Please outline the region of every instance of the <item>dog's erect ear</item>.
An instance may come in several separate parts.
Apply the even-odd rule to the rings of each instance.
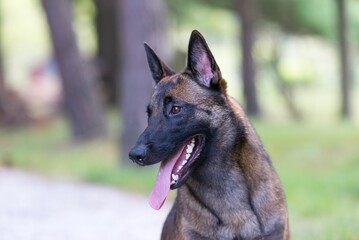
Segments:
[[[153,78],[156,83],[156,84],[163,78],[174,74],[174,71],[167,66],[156,54],[152,48],[146,43],[144,43],[144,47],[146,52],[148,64]]]
[[[187,67],[193,74],[200,84],[213,88],[220,88],[221,83],[220,82],[222,79],[220,70],[206,42],[202,35],[196,30],[194,30],[191,35],[189,42],[188,53]]]

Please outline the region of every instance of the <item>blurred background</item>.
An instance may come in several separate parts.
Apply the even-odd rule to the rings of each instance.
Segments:
[[[0,1],[0,167],[25,169],[46,175],[99,183],[147,195],[152,187],[158,166],[144,168],[136,167],[128,158],[128,151],[146,125],[145,109],[152,92],[153,84],[143,48],[143,41],[151,45],[163,60],[179,72],[185,65],[188,40],[192,30],[197,29],[204,35],[229,86],[229,93],[244,106],[270,155],[283,183],[287,197],[293,239],[359,239],[359,67],[359,1],[353,0],[162,0],[27,0]]]

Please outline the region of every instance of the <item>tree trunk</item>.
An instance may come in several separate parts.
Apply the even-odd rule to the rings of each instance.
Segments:
[[[0,120],[0,125],[11,126],[20,126],[25,125],[30,123],[31,121],[28,110],[27,110],[25,102],[20,98],[16,92],[6,87],[5,81],[4,79],[5,77],[3,61],[3,50],[2,41],[0,41]],[[1,10],[0,19],[0,26],[2,22],[2,11]],[[3,38],[0,34],[0,40]]]
[[[105,127],[103,115],[99,100],[94,87],[94,82],[89,72],[81,58],[72,24],[71,4],[70,0],[41,0],[47,17],[53,44],[54,53],[56,58],[63,85],[64,97],[64,105],[72,131],[74,140],[78,141],[82,141],[98,137],[105,134]]]
[[[99,66],[101,80],[104,90],[106,98],[108,104],[112,105],[116,104],[117,95],[116,86],[116,69],[119,64],[117,62],[119,58],[120,54],[117,43],[122,39],[118,36],[116,31],[117,25],[117,0],[94,0],[97,12],[95,20],[96,27],[98,40],[98,50],[97,55]]]
[[[120,84],[118,90],[121,97],[121,102],[120,109],[122,120],[121,147],[120,146],[121,159],[123,163],[129,163],[128,152],[146,126],[146,117],[145,110],[153,90],[153,81],[149,70],[143,45],[144,41],[148,42],[164,59],[168,59],[168,50],[163,48],[169,45],[166,36],[167,11],[164,0],[154,0],[150,1],[144,0],[120,0],[119,9],[120,20],[119,29],[122,39],[120,48],[121,58],[120,74],[118,75]]]
[[[0,91],[4,88],[5,84],[4,78],[5,74],[4,74],[3,57],[3,52],[2,38],[2,31],[0,31],[1,35],[0,36]],[[2,26],[3,20],[3,16],[2,9],[0,9],[0,26]],[[1,91],[0,93],[1,95]]]
[[[351,113],[350,104],[350,64],[349,57],[348,34],[348,29],[346,7],[345,5],[346,1],[344,0],[337,0],[338,12],[338,31],[340,55],[341,71],[341,99],[342,97],[341,106],[341,112],[342,118],[349,118]]]
[[[244,96],[245,100],[246,108],[247,113],[252,116],[260,116],[260,110],[257,99],[257,94],[255,82],[255,64],[253,58],[252,52],[254,39],[254,31],[253,26],[255,18],[255,3],[251,0],[239,0],[235,2],[235,8],[234,8],[241,19],[241,38],[242,60],[242,75]]]

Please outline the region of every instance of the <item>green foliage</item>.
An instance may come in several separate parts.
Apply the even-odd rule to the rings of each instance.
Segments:
[[[357,145],[359,141],[359,127],[348,123],[324,125],[314,124],[307,125],[293,124],[279,124],[259,122],[253,122],[266,147],[279,174],[285,188],[289,209],[292,239],[358,239],[359,233],[357,226],[359,219],[359,155]],[[116,186],[133,191],[140,191],[148,194],[152,186],[158,166],[142,168],[134,166],[130,168],[124,168],[118,165],[118,153],[115,138],[99,140],[83,145],[77,145],[66,143],[67,136],[65,123],[61,120],[43,127],[14,130],[0,130],[0,164],[41,172],[46,174],[71,178]],[[111,132],[117,133],[117,118],[111,117]]]
[[[292,58],[290,59],[281,59],[279,62],[278,67],[278,71],[281,75],[282,79],[288,83],[294,84],[295,83],[304,83],[312,81],[314,78],[314,74],[311,65],[301,59],[296,58]]]
[[[278,24],[282,27],[284,31],[302,34],[313,34],[323,36],[327,38],[334,38],[336,31],[336,11],[335,1],[329,2],[326,0],[260,0],[259,6],[264,20],[268,20]]]
[[[352,1],[348,1],[348,8],[347,6],[348,13],[349,25],[350,31],[349,29],[351,39],[354,39],[354,41],[351,41],[352,44],[358,46],[359,46],[359,13],[358,15],[359,7],[359,1],[358,1],[350,0]]]
[[[89,0],[76,0],[74,1],[75,9],[76,14],[81,14],[93,16],[94,15],[96,10],[95,11],[94,1],[96,0],[87,1]]]
[[[274,23],[281,27],[284,32],[295,34],[302,34],[317,35],[332,41],[337,39],[337,8],[336,1],[320,0],[256,0],[258,18],[263,23]],[[187,21],[192,23],[188,17],[190,12],[197,12],[207,8],[207,16],[201,18],[206,19],[205,23],[210,24],[215,21],[218,22],[212,26],[224,23],[218,18],[210,16],[208,9],[222,8],[233,12],[233,6],[237,0],[228,0],[220,1],[210,0],[206,1],[202,0],[193,1],[183,0],[180,5],[178,0],[169,0],[170,11],[174,13],[174,17],[179,20],[179,23]],[[349,24],[353,33],[352,36],[359,41],[359,15],[357,14],[359,10],[359,3],[355,0],[346,0]],[[200,17],[201,13],[196,16]]]
[[[180,0],[182,1],[180,2],[177,0],[169,0],[168,5],[173,18],[178,26],[190,28],[189,32],[194,28],[207,33],[214,33],[218,34],[230,31],[234,29],[233,22],[236,22],[236,17],[225,9],[221,8],[215,7],[210,3],[203,1]],[[223,3],[221,0],[217,3]]]
[[[300,125],[269,125],[261,123],[256,123],[257,129],[269,152],[285,187],[289,210],[292,235],[293,239],[358,239],[359,233],[356,224],[359,220],[359,154],[357,150],[357,144],[359,140],[359,127],[348,124],[333,126],[314,125],[310,126]]]
[[[96,9],[94,5],[93,1],[83,0],[75,0],[73,6],[74,24],[75,32],[77,36],[79,46],[82,52],[86,55],[93,55],[96,50],[97,44],[97,39],[96,32],[95,23],[94,19],[96,14]]]
[[[62,176],[87,181],[104,183],[125,188],[131,190],[144,191],[152,185],[155,173],[152,171],[134,166],[130,168],[124,168],[119,166],[118,154],[116,141],[111,138],[94,141],[87,144],[68,143],[69,133],[64,121],[60,120],[47,126],[14,130],[0,130],[0,136],[6,136],[6,138],[0,137],[0,165],[16,167],[45,173],[52,176]],[[112,133],[118,133],[112,121]]]

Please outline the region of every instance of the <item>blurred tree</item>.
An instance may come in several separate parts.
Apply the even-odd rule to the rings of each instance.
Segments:
[[[5,94],[5,86],[4,75],[3,62],[3,58],[2,45],[0,40],[0,98],[5,100],[4,96]],[[2,13],[0,8],[0,23],[2,23]],[[1,41],[2,37],[0,34],[0,39]],[[1,30],[0,32],[1,34]]]
[[[94,0],[96,11],[95,23],[97,32],[97,36],[98,40],[97,57],[99,65],[100,75],[103,85],[107,102],[113,106],[119,98],[117,98],[116,83],[116,69],[120,64],[118,63],[120,54],[118,47],[118,44],[121,39],[117,30],[117,24],[119,21],[117,18],[117,8],[116,8],[118,0]]]
[[[341,73],[341,99],[342,97],[341,106],[341,114],[343,118],[349,118],[350,116],[350,76],[350,64],[349,57],[348,34],[348,25],[347,21],[346,2],[345,0],[336,0],[338,13],[338,26],[339,48],[340,53]]]
[[[1,38],[2,37],[0,34],[0,88],[3,88],[5,86],[4,75],[3,58],[3,52]],[[0,24],[1,22],[1,13],[0,15]],[[1,12],[1,8],[0,10]]]
[[[241,65],[243,91],[246,111],[249,115],[258,117],[261,113],[257,96],[256,81],[256,65],[253,58],[252,52],[255,39],[255,25],[257,21],[257,14],[258,16],[257,6],[258,0],[224,0],[220,1],[212,0],[198,0],[204,4],[209,4],[213,6],[227,9],[234,12],[240,19],[240,30],[239,28],[241,38],[239,42],[242,54]],[[175,16],[180,17],[186,17],[185,12],[187,11],[185,7],[177,7],[178,3],[176,0],[171,0],[171,9],[175,12]],[[186,5],[189,0],[187,0]]]
[[[146,125],[146,119],[145,110],[152,92],[153,81],[149,70],[143,45],[144,40],[149,43],[163,59],[169,59],[169,51],[165,47],[169,45],[166,37],[167,23],[168,23],[166,2],[163,0],[154,0],[150,1],[144,0],[121,0],[118,5],[120,18],[119,17],[118,31],[122,37],[119,52],[121,59],[120,73],[118,75],[118,81],[121,82],[117,89],[121,98],[120,110],[122,118],[121,151],[121,158],[123,163],[128,163],[128,152],[133,145],[140,134],[144,129]]]
[[[241,44],[243,58],[242,63],[242,68],[244,92],[249,93],[244,95],[246,102],[255,104],[254,102],[256,98],[248,99],[248,96],[254,96],[251,89],[255,89],[255,74],[253,61],[251,54],[250,45],[252,41],[255,30],[256,25],[261,26],[267,21],[280,27],[281,31],[297,35],[315,35],[335,43],[336,29],[338,29],[340,51],[341,71],[341,81],[342,115],[347,118],[350,114],[350,69],[350,58],[348,57],[347,22],[347,14],[345,8],[345,3],[354,5],[354,1],[336,0],[336,2],[329,2],[326,0],[269,0],[224,0],[220,1],[212,0],[197,0],[201,3],[223,8],[233,11],[234,10],[241,19],[242,40]],[[279,90],[283,95],[287,102],[288,109],[295,118],[300,115],[299,110],[291,99],[287,92],[287,87],[283,88],[284,84],[289,86],[290,83],[286,83],[282,82],[283,84],[278,84]],[[175,0],[170,1],[176,17],[185,17],[186,11],[184,7],[175,8],[179,3]],[[338,27],[334,27],[336,22],[334,17],[337,12],[338,16]],[[358,29],[359,21],[357,21],[353,29],[354,30]],[[281,59],[271,59],[276,62]],[[251,107],[247,105],[248,113]],[[273,68],[277,64],[271,64]],[[289,87],[293,89],[294,85]]]
[[[6,86],[5,79],[4,67],[3,62],[3,58],[2,37],[0,34],[0,124],[8,126],[15,126],[28,124],[31,121],[28,110],[24,101],[20,98],[16,92],[10,89]],[[0,8],[0,25],[1,27],[2,19],[3,15]]]
[[[0,124],[7,126],[20,126],[25,125],[30,123],[31,121],[28,110],[25,103],[18,94],[14,91],[0,84]]]
[[[296,85],[295,82],[291,81],[284,76],[283,75],[280,70],[280,58],[279,49],[281,45],[281,41],[280,38],[275,38],[273,46],[273,55],[271,59],[269,61],[269,65],[270,65],[273,72],[277,87],[279,92],[282,96],[285,104],[291,117],[295,120],[299,120],[302,118],[302,114],[300,110],[295,101],[294,94],[294,89]]]
[[[307,34],[316,35],[332,41],[334,42],[335,30],[336,28],[339,42],[339,50],[341,69],[340,77],[341,93],[341,114],[343,118],[350,118],[350,63],[347,28],[348,29],[346,5],[346,0],[338,0],[334,3],[331,3],[325,0],[304,0],[300,1],[290,0],[262,0],[261,9],[262,17],[278,24],[286,32],[297,34]],[[337,27],[335,27],[335,21],[333,17],[336,12],[338,16]]]
[[[275,23],[281,27],[284,32],[298,34],[311,34],[333,39],[335,35],[335,27],[334,29],[335,22],[332,17],[335,13],[335,6],[326,0],[300,0],[302,1],[294,0],[259,0],[258,5],[261,19]]]
[[[63,85],[64,97],[64,105],[72,131],[73,139],[77,141],[82,141],[98,137],[105,134],[105,125],[102,111],[98,97],[95,92],[93,76],[90,76],[90,72],[86,67],[81,58],[72,24],[71,2],[68,0],[42,0],[42,4],[46,14],[51,34],[54,52],[57,62]]]
[[[255,64],[252,53],[253,49],[254,39],[254,26],[256,18],[257,13],[256,8],[256,1],[252,0],[236,0],[238,1],[233,1],[234,9],[241,18],[241,38],[242,60],[242,75],[244,96],[245,100],[246,108],[247,113],[252,116],[260,116],[260,110],[257,98],[257,94],[255,81],[256,77]]]
[[[343,118],[349,118],[351,113],[350,108],[350,87],[351,83],[350,68],[351,63],[350,62],[348,40],[348,16],[346,8],[348,1],[342,0],[336,0],[335,3],[330,3],[325,0],[307,0],[297,1],[293,0],[289,1],[285,0],[262,0],[262,11],[263,17],[280,25],[284,31],[298,34],[312,34],[334,41],[334,36],[337,35],[339,41],[339,50],[341,70],[340,77],[340,83],[341,87],[340,91],[341,101],[341,114]],[[337,13],[337,27],[335,27],[335,18],[332,17]],[[336,33],[335,29],[337,29],[337,34]]]

